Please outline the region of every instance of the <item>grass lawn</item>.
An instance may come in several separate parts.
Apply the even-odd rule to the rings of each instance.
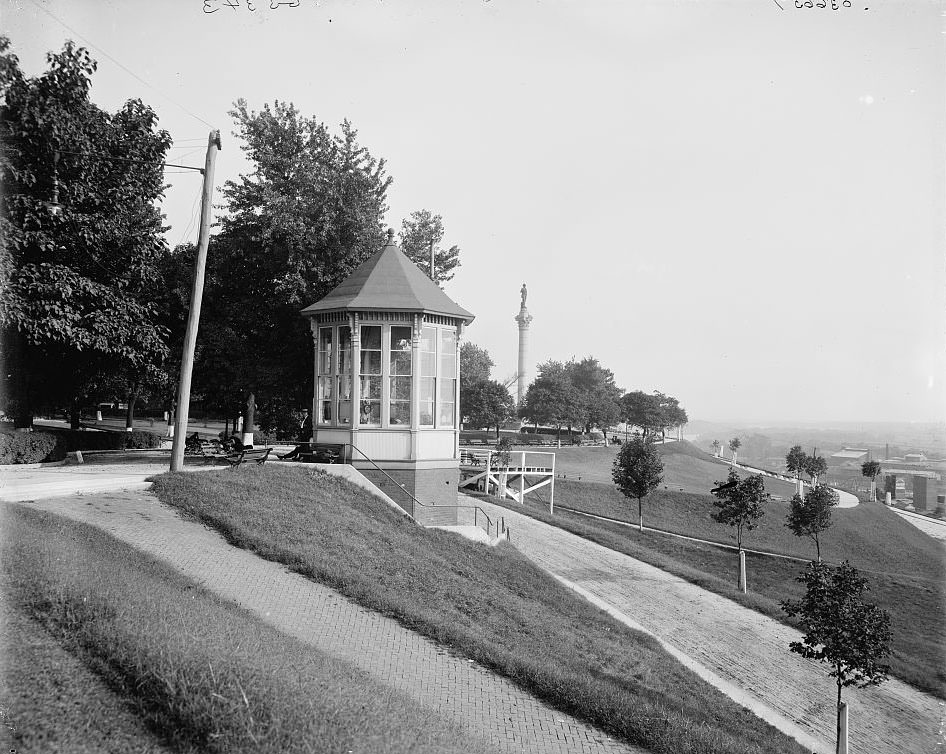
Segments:
[[[24,751],[162,751],[147,730],[160,731],[169,749],[179,752],[367,752],[488,753],[487,745],[470,739],[464,730],[377,682],[350,664],[331,658],[255,619],[249,614],[207,592],[166,565],[152,560],[99,530],[26,507],[10,505],[5,509],[2,561],[6,609],[14,611],[14,622],[4,626],[5,656],[16,691],[2,698]]]
[[[381,612],[504,675],[557,708],[588,721],[617,738],[660,752],[801,752],[802,748],[684,668],[650,637],[630,629],[567,590],[508,545],[490,548],[441,531],[421,529],[373,496],[339,479],[307,469],[263,466],[216,474],[165,474],[155,478],[154,489],[159,498],[221,531],[229,540],[340,591],[366,607]]]
[[[685,440],[655,446],[661,454],[664,465],[664,485],[670,490],[704,494],[714,487],[716,481],[725,481],[730,467],[727,462],[701,450]],[[556,471],[560,474],[566,474],[569,479],[576,479],[580,476],[582,480],[612,484],[611,467],[620,448],[616,446],[595,446],[591,447],[567,447],[553,449],[556,455]],[[765,477],[765,487],[770,494],[790,500],[796,489],[792,483]],[[740,474],[744,476],[748,473],[740,470]]]
[[[28,752],[69,752],[73,754],[123,754],[134,751],[143,754],[170,754],[177,751],[169,747],[128,708],[123,699],[83,662],[64,648],[54,636],[5,597],[10,591],[1,575],[0,583],[4,596],[0,601],[0,696],[3,701],[3,717],[0,721],[0,750]]]
[[[880,504],[863,504],[853,508],[833,510],[834,525],[822,535],[822,557],[832,563],[847,559],[868,577],[871,588],[870,599],[890,611],[895,643],[890,665],[898,677],[946,699],[946,608],[944,547]],[[802,563],[748,554],[748,596],[733,590],[738,566],[736,552],[608,523],[559,511],[549,520],[546,490],[535,492],[523,511],[586,535],[605,545],[651,563],[788,623],[778,604],[781,599],[800,597],[802,589],[793,579],[805,568]],[[659,489],[644,500],[644,526],[735,545],[735,531],[710,519],[713,497]],[[555,489],[555,505],[637,523],[637,501],[625,498],[613,485],[558,480]],[[815,546],[811,539],[794,537],[784,524],[788,503],[769,502],[757,529],[744,534],[744,546],[807,559],[815,557]],[[503,504],[514,510],[524,509],[508,500]]]

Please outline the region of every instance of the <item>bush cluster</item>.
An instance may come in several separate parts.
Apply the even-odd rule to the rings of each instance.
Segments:
[[[58,434],[46,432],[21,432],[0,430],[0,464],[22,464],[57,461],[66,457],[66,445],[62,437]]]

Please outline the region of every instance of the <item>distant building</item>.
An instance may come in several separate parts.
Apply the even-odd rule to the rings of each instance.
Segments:
[[[841,450],[831,455],[828,460],[829,466],[840,467],[858,467],[868,460],[869,454],[869,450],[865,448],[856,448],[846,447]]]
[[[906,453],[903,458],[904,462],[909,463],[923,463],[928,460],[926,456],[922,453]]]

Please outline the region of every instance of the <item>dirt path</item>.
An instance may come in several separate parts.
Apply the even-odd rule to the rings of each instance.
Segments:
[[[777,727],[816,751],[833,752],[836,685],[825,668],[789,652],[788,643],[801,637],[797,631],[656,568],[510,510],[480,500],[472,501],[492,514],[502,515],[512,530],[512,543],[540,566],[631,625],[650,632],[690,665],[702,665],[703,677]],[[890,680],[877,688],[844,691],[850,710],[850,753],[855,754],[922,754],[940,749],[945,741],[941,729],[946,704],[897,680]]]

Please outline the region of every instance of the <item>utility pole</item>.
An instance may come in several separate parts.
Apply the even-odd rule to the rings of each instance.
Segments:
[[[184,341],[170,469],[177,472],[183,468],[183,459],[189,415],[189,402],[193,364],[204,282],[207,251],[209,242],[209,231],[212,200],[214,168],[217,151],[221,149],[220,134],[219,130],[210,131],[204,170],[198,245],[198,249],[186,331]]]

